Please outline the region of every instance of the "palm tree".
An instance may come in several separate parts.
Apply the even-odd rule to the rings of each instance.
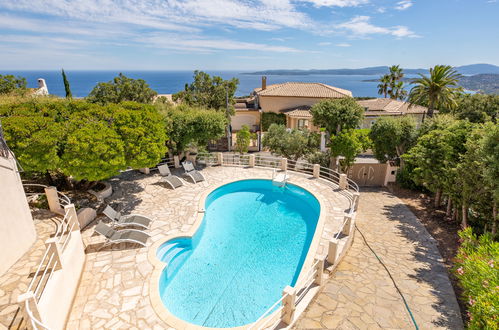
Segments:
[[[419,73],[420,77],[412,80],[411,83],[415,85],[410,91],[409,102],[413,104],[427,105],[428,109],[427,113],[428,117],[433,117],[434,108],[440,108],[444,107],[449,109],[457,106],[457,98],[463,89],[457,85],[461,76],[453,67],[446,65],[437,65],[433,68],[430,68],[430,77]]]
[[[394,65],[389,68],[389,80],[390,80],[388,93],[391,99],[398,99],[402,100],[406,97],[407,93],[404,89],[404,84],[402,80],[404,76],[403,69],[398,65]]]
[[[404,88],[404,84],[405,85],[403,81],[398,81],[392,85],[391,89],[389,92],[389,94],[392,99],[399,100],[404,100],[407,96],[408,93],[407,92]]]
[[[390,83],[390,75],[386,74],[380,78],[380,82],[377,87],[378,87],[378,94],[380,95],[384,95],[384,98],[388,97],[387,96],[388,90]]]

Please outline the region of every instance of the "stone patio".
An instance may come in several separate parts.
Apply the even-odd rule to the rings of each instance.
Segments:
[[[9,328],[16,329],[24,324],[23,314],[17,303],[18,296],[26,291],[34,273],[46,249],[45,241],[54,234],[61,219],[62,218],[56,216],[48,210],[35,210],[33,213],[34,221],[37,234],[37,238],[30,250],[26,253],[4,274],[0,278],[0,329]]]
[[[218,185],[239,179],[252,178],[271,178],[272,171],[268,169],[229,167],[209,167],[202,171],[208,181],[196,184],[189,183],[175,190],[169,189],[166,184],[159,183],[159,175],[146,175],[133,171],[125,173],[111,180],[115,192],[107,201],[114,207],[123,213],[141,213],[149,216],[154,220],[149,231],[151,237],[146,248],[141,248],[129,245],[115,246],[100,250],[102,238],[94,235],[93,227],[95,223],[83,231],[86,248],[87,259],[80,285],[67,326],[68,329],[110,328],[117,329],[161,329],[169,327],[155,314],[149,296],[149,281],[153,268],[147,259],[148,247],[169,235],[188,231],[195,221],[198,208],[198,201],[202,193]],[[327,240],[339,231],[345,210],[349,209],[349,201],[342,193],[322,180],[313,179],[308,175],[293,173],[290,182],[298,184],[309,190],[325,203],[326,220],[323,238],[319,253],[327,252]]]
[[[151,216],[154,220],[149,231],[151,237],[146,248],[130,245],[116,245],[100,250],[103,240],[93,232],[95,222],[83,230],[87,258],[79,289],[67,325],[68,329],[110,328],[115,329],[164,329],[169,327],[156,314],[149,299],[149,281],[153,268],[147,257],[149,247],[155,242],[176,233],[189,231],[194,222],[200,196],[206,191],[218,185],[238,179],[251,178],[271,178],[271,171],[263,169],[246,169],[235,167],[213,167],[202,170],[208,181],[197,184],[188,183],[175,191],[160,182],[157,174],[145,175],[132,170],[110,180],[115,192],[106,201],[123,213],[141,213]],[[463,325],[454,293],[434,240],[417,219],[401,201],[385,191],[369,191],[361,193],[357,224],[369,243],[386,265],[406,298],[420,329],[462,329]],[[296,324],[295,329],[317,329],[321,328],[342,329],[414,329],[413,325],[400,297],[384,269],[369,249],[357,230],[353,245],[333,275]],[[15,327],[21,315],[15,302],[19,294],[25,291],[45,248],[43,242],[55,231],[57,219],[47,211],[34,212],[38,238],[31,251],[21,258],[0,280],[0,328]],[[347,198],[339,191],[322,180],[311,179],[310,176],[292,173],[292,181],[308,189],[325,202],[326,222],[319,253],[324,253],[328,240],[338,231],[345,211],[350,206]]]
[[[357,225],[371,247],[386,265],[406,299],[420,329],[464,329],[457,301],[435,241],[409,209],[397,198],[384,190],[372,190],[361,193],[360,203],[357,216]],[[400,296],[397,292],[386,271],[366,245],[358,230],[353,245],[335,272],[309,307],[294,328],[299,329],[415,329],[413,324]]]

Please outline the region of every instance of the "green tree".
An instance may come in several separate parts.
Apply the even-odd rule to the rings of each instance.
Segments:
[[[324,128],[329,136],[339,135],[342,129],[353,129],[359,126],[363,118],[364,109],[352,98],[342,98],[340,99],[329,99],[321,101],[312,106],[311,110],[314,125]],[[336,170],[337,167],[337,158],[333,155],[331,159],[331,167]]]
[[[154,167],[161,159],[165,154],[167,150],[166,145],[167,138],[163,116],[159,114],[153,106],[131,102],[122,103],[115,111],[113,123],[113,127],[120,136],[124,144],[124,153],[126,165],[135,169],[139,168]]]
[[[493,220],[492,229],[494,236],[497,232],[497,206],[499,203],[499,180],[498,182],[499,174],[499,124],[495,124],[485,131],[483,142],[483,157],[485,166],[484,167],[484,175],[485,181],[492,193],[493,203],[492,222]]]
[[[151,103],[157,94],[154,90],[153,91],[144,80],[128,78],[120,72],[119,76],[106,83],[98,83],[90,93],[87,99],[89,102],[102,104],[113,103],[119,103],[125,101],[135,101],[141,103]]]
[[[211,76],[205,72],[195,70],[192,84],[186,84],[184,91],[182,91],[173,95],[173,101],[180,102],[191,106],[219,110],[225,110],[227,107],[227,100],[229,103],[229,113],[233,115],[234,111],[232,106],[235,102],[234,99],[234,95],[237,89],[239,81],[236,77],[229,80],[225,80],[218,76]]]
[[[236,150],[237,150],[242,154],[248,152],[248,149],[251,142],[251,139],[254,138],[254,134],[251,133],[248,126],[247,125],[243,125],[241,129],[236,134]]]
[[[120,170],[124,169],[126,165],[124,154],[124,144],[117,132],[102,122],[90,122],[69,134],[67,140],[64,153],[62,157],[62,172],[72,177],[77,180],[85,180],[92,182],[106,179],[118,174]]]
[[[226,131],[227,119],[225,113],[187,106],[183,105],[170,109],[165,113],[166,119],[166,131],[169,138],[168,146],[171,151],[176,154],[180,154],[186,150],[189,144],[194,144],[202,146],[207,145],[209,141],[218,139],[224,136]]]
[[[491,120],[496,122],[499,111],[499,95],[465,94],[459,98],[457,107],[451,112],[459,119],[465,119],[475,123],[484,123]]]
[[[444,108],[451,109],[457,107],[457,99],[462,91],[462,88],[458,86],[460,76],[454,68],[450,66],[441,65],[437,65],[433,68],[430,68],[430,76],[420,74],[420,78],[414,79],[410,83],[415,85],[411,90],[409,96],[409,102],[415,104],[428,106],[427,116],[431,118],[433,115],[435,109],[440,109]]]
[[[25,93],[27,88],[27,83],[25,78],[21,77],[16,77],[13,75],[0,75],[0,94],[9,94],[14,92]]]
[[[69,82],[65,73],[64,69],[62,69],[62,76],[65,89],[65,94],[67,99],[72,99],[72,93],[71,91]]]
[[[390,75],[388,74],[384,74],[379,80],[380,82],[377,87],[378,89],[378,93],[379,95],[383,95],[384,98],[386,98],[388,93],[390,82]]]
[[[36,172],[44,174],[47,178],[50,184],[52,184],[52,178],[50,172],[57,170],[60,164],[59,150],[60,150],[59,142],[63,137],[64,133],[59,125],[51,118],[40,116],[10,116],[2,120],[6,140],[19,161],[23,169],[27,172]]]
[[[320,143],[318,134],[303,130],[293,129],[289,130],[283,125],[272,124],[262,140],[263,146],[267,147],[272,153],[295,161],[317,149]]]
[[[330,146],[332,155],[335,157],[343,156],[344,157],[340,160],[341,170],[343,173],[347,173],[350,168],[354,163],[357,156],[361,153],[365,151],[369,148],[369,139],[366,133],[360,130],[350,129],[346,130],[342,130],[338,135],[332,137]]]
[[[387,161],[398,161],[403,168],[403,160],[401,157],[415,142],[417,135],[416,124],[414,118],[407,116],[394,118],[392,117],[383,117],[378,119],[373,125],[370,131],[369,136],[372,141],[374,155],[377,160],[383,163]]]

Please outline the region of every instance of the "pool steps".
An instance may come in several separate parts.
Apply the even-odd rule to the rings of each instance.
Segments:
[[[192,247],[190,243],[185,241],[173,241],[163,246],[158,250],[157,255],[159,259],[167,264],[167,278],[169,278],[174,275],[174,274],[179,267],[185,260],[189,254],[185,252],[192,251]]]

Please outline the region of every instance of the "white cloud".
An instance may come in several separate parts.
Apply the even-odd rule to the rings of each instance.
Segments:
[[[392,35],[399,38],[406,37],[418,37],[414,32],[410,31],[408,27],[403,26],[387,27],[382,27],[371,24],[369,16],[358,16],[351,19],[350,21],[343,23],[337,25],[337,28],[349,31],[356,37],[365,37],[370,35],[377,34]]]
[[[341,47],[351,47],[351,44],[347,43],[339,43],[334,46]]]
[[[381,13],[381,14],[386,12],[386,8],[382,7],[380,7],[376,9],[376,12]]]
[[[135,40],[137,43],[141,43],[149,47],[160,49],[167,49],[185,51],[192,51],[211,52],[219,50],[259,50],[263,52],[302,52],[300,50],[290,47],[270,45],[261,43],[245,42],[227,39],[209,38],[198,36],[189,36],[178,34],[163,34],[162,33],[143,37],[139,37]]]
[[[353,7],[368,3],[370,1],[368,0],[299,0],[299,1],[311,3],[318,7],[326,6],[327,7],[334,7],[332,6],[341,7]]]
[[[330,42],[319,42],[318,45],[321,46],[327,46],[333,44]]]
[[[400,10],[405,10],[413,6],[413,4],[412,0],[402,0],[398,2],[397,3],[395,9]]]
[[[14,1],[0,0],[0,7],[12,10],[46,14],[61,17],[93,22],[120,23],[132,24],[140,27],[174,31],[190,29],[196,29],[212,24],[216,24],[241,28],[261,30],[274,30],[282,27],[305,28],[311,24],[311,19],[305,14],[297,10],[290,0],[251,0],[247,1],[237,0],[172,0],[168,1],[148,0],[90,0],[82,1],[48,0],[43,1],[21,0]]]

